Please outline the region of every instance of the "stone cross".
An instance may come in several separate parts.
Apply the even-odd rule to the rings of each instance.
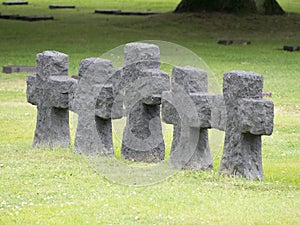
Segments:
[[[271,101],[262,99],[263,79],[261,75],[252,72],[238,71],[232,71],[224,74],[223,85],[223,92],[227,115],[224,150],[219,171],[221,173],[245,177],[251,179],[263,179],[264,177],[262,166],[261,145],[261,135],[268,135],[272,134],[273,128],[274,106]]]
[[[45,52],[38,54],[36,59],[37,63],[37,73],[27,77],[27,101],[32,104],[37,106],[38,113],[37,118],[36,128],[34,136],[33,146],[42,147],[51,147],[49,148],[57,147],[68,148],[70,144],[69,117],[69,110],[68,112],[69,105],[68,96],[74,84],[75,80],[71,78],[68,78],[68,56],[62,53],[54,51],[45,51]]]
[[[79,80],[77,89],[74,96],[73,105],[74,110],[78,115],[78,122],[74,148],[75,152],[89,155],[98,154],[104,156],[113,156],[114,154],[112,135],[112,128],[111,119],[121,118],[123,113],[122,108],[122,102],[118,105],[115,100],[116,83],[113,82],[120,80],[120,73],[113,70],[112,63],[111,61],[99,58],[89,58],[81,61],[79,72]]]
[[[200,170],[211,169],[213,168],[208,139],[208,132],[207,128],[210,128],[210,113],[208,101],[206,97],[208,89],[207,73],[205,71],[188,66],[184,67],[174,67],[172,73],[172,86],[171,91],[163,92],[162,109],[163,121],[169,124],[173,124],[173,139],[169,162],[169,166],[180,169],[195,169]]]
[[[160,54],[159,47],[155,45],[142,43],[129,43],[124,47],[125,60],[125,64],[122,71],[122,79],[121,86],[124,91],[124,103],[126,111],[126,125],[123,134],[121,154],[124,158],[130,160],[148,162],[159,162],[164,160],[165,148],[162,132],[160,114],[161,95],[163,91],[169,90],[170,87],[168,74],[160,70]]]

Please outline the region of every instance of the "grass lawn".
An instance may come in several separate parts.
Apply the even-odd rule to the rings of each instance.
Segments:
[[[111,9],[170,12],[175,8],[179,0],[160,1],[156,0],[133,0],[129,1],[91,0],[82,1],[58,0],[54,3],[77,5],[75,9],[51,10],[47,6],[55,2],[48,0],[30,0],[28,6],[8,6],[0,5],[0,13],[5,14],[36,15],[54,15],[55,21],[28,22],[5,20],[0,20],[0,66],[9,65],[35,65],[35,54],[47,50],[56,50],[68,54],[70,58],[69,75],[77,74],[80,60],[89,57],[99,57],[108,51],[128,42],[143,40],[162,40],[180,45],[194,52],[206,62],[218,82],[222,84],[222,74],[231,70],[250,70],[264,75],[264,91],[271,91],[273,95],[271,99],[275,105],[275,124],[273,136],[263,138],[263,165],[265,176],[265,181],[252,181],[219,176],[217,172],[221,155],[220,151],[214,150],[214,172],[182,171],[169,171],[165,175],[154,166],[150,167],[152,174],[148,174],[155,184],[149,185],[126,185],[113,182],[117,180],[134,181],[137,171],[123,169],[120,165],[108,164],[112,169],[105,173],[96,173],[94,169],[104,171],[100,162],[92,162],[79,155],[73,154],[72,149],[33,149],[31,145],[35,128],[36,108],[26,102],[26,74],[0,74],[0,224],[207,224],[299,224],[300,218],[300,52],[287,52],[280,50],[286,44],[300,44],[300,13],[300,4],[295,1],[279,0],[283,8],[293,13],[283,16],[227,15],[217,13],[189,14],[176,15],[169,13],[146,17],[101,15],[92,13],[96,9]],[[222,46],[217,44],[218,39],[248,39],[252,41],[251,45]],[[170,127],[167,126],[165,134],[168,150],[171,143]],[[115,145],[121,144],[119,138],[115,135]],[[74,137],[74,120],[71,120],[72,132]],[[136,168],[144,169],[145,165],[136,165]],[[136,181],[144,184],[142,179]],[[223,143],[214,143],[218,146]]]

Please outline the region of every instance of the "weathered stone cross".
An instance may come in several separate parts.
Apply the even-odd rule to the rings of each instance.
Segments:
[[[172,73],[172,86],[171,91],[163,92],[162,113],[164,122],[174,125],[173,130],[173,139],[169,162],[169,166],[181,169],[194,169],[201,170],[213,168],[208,139],[208,132],[207,128],[210,128],[210,112],[206,98],[208,89],[207,73],[205,71],[188,66],[184,67],[174,67]]]
[[[113,156],[114,154],[112,135],[112,128],[111,119],[121,118],[123,114],[122,102],[116,103],[115,94],[117,87],[116,81],[120,80],[120,73],[113,70],[112,63],[111,61],[99,58],[89,58],[81,61],[79,72],[79,80],[77,89],[74,96],[73,108],[78,115],[78,122],[74,150],[75,152],[87,155],[92,155],[96,154],[108,156]]]
[[[42,147],[51,147],[49,148],[57,147],[68,148],[70,144],[69,117],[69,96],[68,96],[73,87],[75,80],[68,77],[68,56],[62,53],[54,51],[46,51],[37,55],[37,73],[27,77],[27,101],[32,104],[37,106],[38,113],[35,133],[34,137],[33,146]]]
[[[121,87],[125,90],[124,101],[127,119],[122,141],[122,156],[126,159],[137,161],[150,162],[158,162],[164,160],[165,148],[162,132],[160,116],[161,93],[166,90],[169,90],[170,87],[168,74],[160,70],[160,52],[158,46],[150,44],[138,43],[131,43],[126,45],[124,49],[125,57],[125,66],[123,66]]]
[[[223,85],[223,93],[227,114],[225,144],[219,172],[222,173],[234,175],[252,179],[263,179],[264,177],[262,166],[261,145],[261,135],[271,135],[273,130],[274,106],[271,101],[262,99],[263,77],[259,74],[251,72],[239,71],[232,71],[224,74]]]

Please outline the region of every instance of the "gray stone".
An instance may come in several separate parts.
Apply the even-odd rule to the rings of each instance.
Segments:
[[[160,66],[160,52],[159,47],[153,44],[139,43],[134,42],[136,43],[129,43],[124,46],[124,62],[125,66],[127,66],[131,65],[136,68],[142,68],[142,69],[149,68],[147,69],[153,68],[157,68],[157,70]],[[144,62],[147,64],[149,63],[153,63],[153,64],[146,66],[148,65],[143,65],[139,67],[139,64]]]
[[[38,105],[40,101],[39,97],[43,95],[43,90],[41,86],[40,87],[36,85],[36,74],[32,74],[32,75],[27,76],[26,81],[27,85],[26,94],[27,98],[27,102],[28,102],[34,105]]]
[[[49,9],[75,9],[75,6],[73,5],[49,5]]]
[[[172,87],[175,87],[176,85],[180,85],[184,90],[187,94],[194,93],[206,93],[208,89],[207,73],[204,71],[190,66],[186,66],[184,67],[174,67],[172,71]]]
[[[242,133],[248,133],[248,132],[254,135],[271,135],[273,130],[273,122],[274,114],[273,110],[274,106],[272,102],[267,100],[245,99],[244,98],[241,102],[239,109],[239,114],[241,118],[241,127]]]
[[[123,15],[127,15],[142,16],[146,16],[151,15],[160,14],[160,12],[142,12],[126,11],[126,12],[119,10],[95,10],[94,13],[99,14],[106,14]]]
[[[45,51],[45,52],[37,54],[37,59],[36,57],[37,65],[36,67],[37,71],[37,76],[42,80],[47,80],[49,76],[68,76],[68,56],[65,54],[54,51]]]
[[[6,5],[28,5],[28,2],[26,1],[5,1],[1,4]]]
[[[101,14],[117,14],[121,13],[121,10],[104,10],[100,9],[102,10],[95,10],[94,13],[95,13],[98,14],[96,13]]]
[[[224,99],[226,107],[227,115],[225,142],[221,163],[219,171],[221,173],[245,177],[251,179],[263,179],[264,177],[262,166],[261,151],[261,135],[271,135],[273,128],[274,106],[271,101],[262,99],[263,77],[260,75],[252,72],[238,71],[231,71],[231,72],[224,74],[223,87]]]
[[[38,111],[36,128],[34,137],[33,146],[42,147],[59,147],[68,148],[70,144],[69,117],[68,106],[69,108],[69,99],[68,95],[71,91],[72,87],[74,83],[74,79],[68,78],[68,56],[62,53],[51,51],[46,51],[37,55],[37,74],[31,75],[27,77],[27,101],[32,104],[37,106]]]
[[[162,99],[162,113],[164,122],[174,125],[173,135],[173,139],[170,156],[169,165],[172,167],[180,169],[193,169],[200,170],[211,169],[213,168],[208,141],[208,132],[207,128],[211,128],[211,111],[207,95],[208,88],[207,73],[204,71],[188,66],[186,67],[174,67],[172,74],[172,84],[171,91],[163,93]]]
[[[219,39],[218,44],[229,45],[235,44],[238,45],[250,45],[251,43],[251,41],[249,40],[220,40]]]
[[[162,92],[170,89],[169,76],[160,70],[160,55],[158,46],[150,44],[138,43],[131,43],[126,45],[124,49],[125,57],[125,64],[123,71],[121,86],[124,91],[124,102],[127,118],[122,141],[122,155],[125,159],[137,161],[150,162],[158,162],[164,160],[165,148],[162,132],[160,116],[160,112],[161,96]]]
[[[6,73],[8,74],[12,73],[27,72],[36,72],[36,67],[34,66],[15,66],[9,65],[11,66],[3,66],[3,68],[2,73]]]
[[[123,90],[120,89],[121,74],[122,70],[118,69],[109,77],[105,83],[105,84],[101,85],[100,92],[97,98],[95,110],[95,115],[103,119],[119,119],[123,117],[123,103],[124,97]]]
[[[286,45],[283,47],[283,50],[288,51],[292,51],[290,52],[296,51],[300,51],[300,46],[296,46],[298,45],[294,46]]]
[[[211,108],[211,128],[217,129],[223,131],[225,131],[226,128],[227,114],[226,108],[223,95],[209,95],[208,98],[209,104]]]
[[[114,97],[113,86],[108,83],[110,79],[114,76],[115,72],[113,69],[111,61],[98,58],[87,58],[89,59],[82,60],[80,64],[78,88],[75,94],[74,102],[72,107],[78,115],[78,122],[74,150],[75,152],[90,155],[97,154],[107,156],[111,156],[114,154],[112,138],[112,123],[111,125],[113,99]],[[121,117],[121,115],[115,117]]]

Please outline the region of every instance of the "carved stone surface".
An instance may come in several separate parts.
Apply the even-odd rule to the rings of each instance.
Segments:
[[[273,129],[273,125],[274,107],[272,102],[267,100],[262,100],[263,77],[260,75],[252,72],[238,71],[231,71],[231,72],[224,74],[223,87],[224,97],[227,114],[225,144],[219,172],[222,173],[234,175],[252,179],[263,179],[264,176],[262,168],[261,149],[261,135],[265,134],[270,135]]]
[[[33,145],[39,147],[61,147],[65,148],[69,147],[70,143],[69,118],[68,106],[69,94],[75,81],[72,79],[67,77],[68,73],[68,56],[62,53],[54,51],[46,51],[37,55],[37,74],[31,75],[27,77],[27,101],[32,104],[37,106],[38,111],[36,127],[34,138]]]

